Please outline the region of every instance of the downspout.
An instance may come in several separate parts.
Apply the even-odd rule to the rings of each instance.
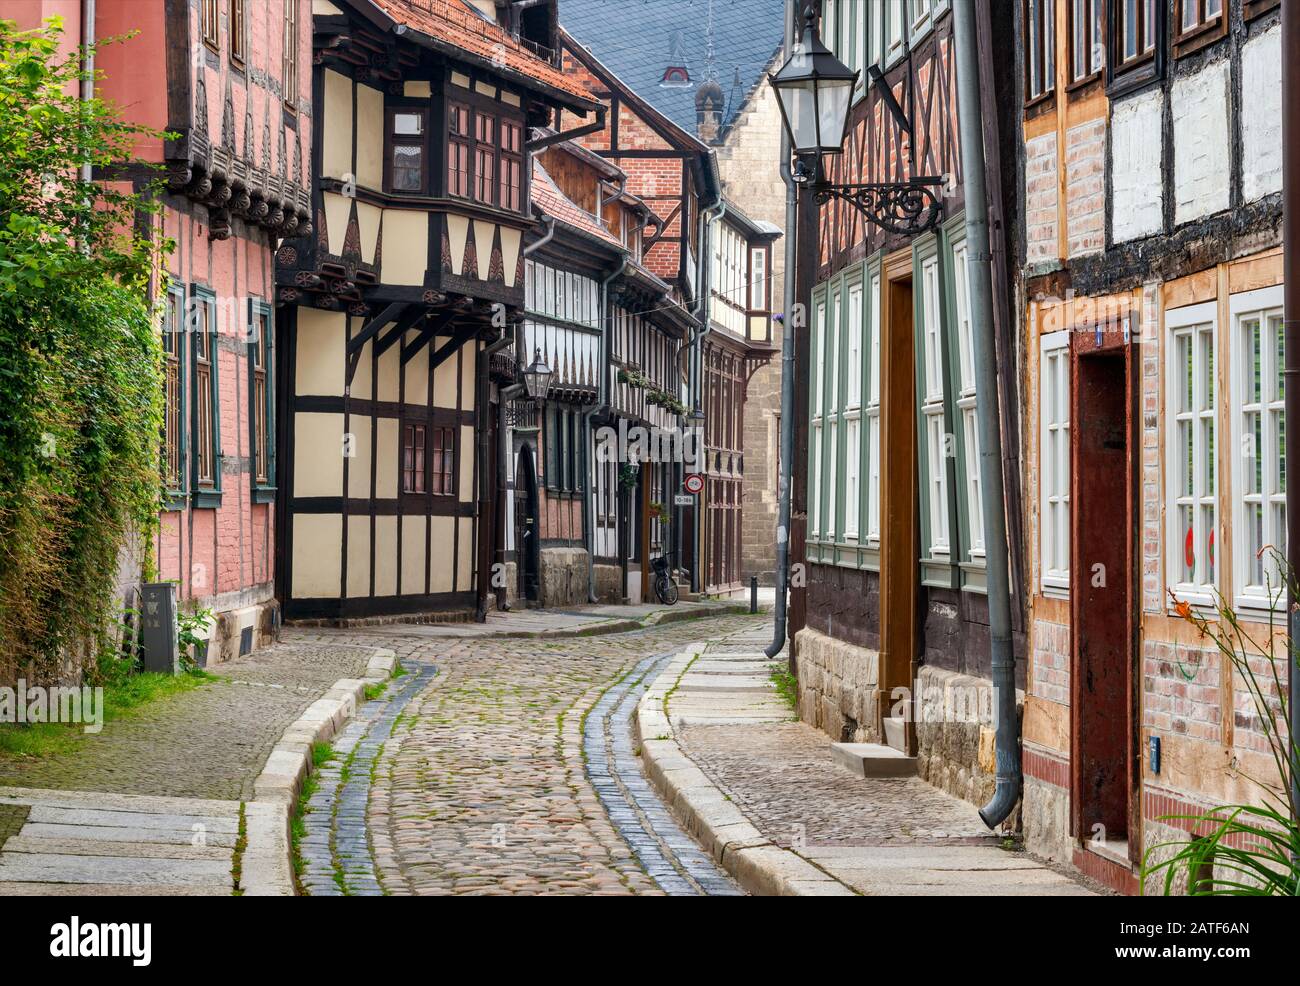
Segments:
[[[794,332],[795,280],[797,257],[797,204],[798,188],[790,168],[791,148],[789,132],[783,128],[780,156],[780,173],[786,188],[781,373],[781,425],[779,459],[774,621],[773,640],[764,651],[767,657],[776,657],[786,644],[790,527],[794,433],[795,373]],[[794,27],[794,3],[787,3],[785,41],[787,52],[792,47]]]
[[[991,666],[995,700],[996,760],[996,786],[992,800],[978,812],[987,826],[993,829],[1010,815],[1021,794],[1022,775],[1011,628],[1011,617],[1001,431],[999,421],[991,252],[989,232],[975,5],[960,2],[953,5],[953,15],[959,124],[965,196],[968,279],[971,300],[980,456],[980,482],[984,492],[982,510],[987,551],[987,594],[989,609]]]
[[[554,217],[548,216],[544,216],[542,220],[546,228],[546,232],[540,239],[524,248],[522,256],[527,257],[550,242],[554,236],[556,221]]]
[[[488,468],[490,457],[489,438],[487,424],[490,411],[488,398],[489,392],[490,362],[492,355],[511,344],[513,338],[509,330],[503,328],[501,337],[483,348],[481,356],[483,362],[480,375],[480,394],[478,430],[478,468],[480,477],[479,508],[479,536],[485,540],[492,534],[483,530],[483,520],[486,515],[486,505],[491,502],[491,492],[492,481]],[[480,572],[479,596],[475,616],[476,623],[486,622],[488,599],[492,579],[487,571]],[[488,548],[480,549],[480,560],[491,557]],[[498,484],[498,509],[500,509],[500,494],[505,488]],[[499,443],[504,445],[505,435],[499,430]]]
[[[1300,13],[1295,2],[1284,4],[1281,15],[1282,97],[1284,320],[1284,420],[1286,425],[1284,454],[1289,457],[1300,455],[1300,97],[1295,90],[1300,84]],[[1300,639],[1300,613],[1297,609],[1296,580],[1300,575],[1300,483],[1288,482],[1286,493],[1287,609],[1291,645]],[[1294,651],[1288,664],[1290,807],[1293,821],[1300,812],[1300,719],[1300,676]]]
[[[590,462],[595,463],[595,442],[590,427],[591,419],[598,414],[605,414],[609,409],[609,366],[608,349],[609,321],[608,290],[610,284],[624,273],[628,265],[630,254],[624,253],[617,268],[600,282],[600,301],[601,335],[599,361],[599,383],[596,403],[583,413],[584,448],[593,452]],[[588,603],[597,603],[594,575],[594,562],[595,548],[592,518],[595,508],[594,468],[587,468],[587,486],[583,514],[584,538],[588,555]]]
[[[83,67],[84,76],[80,86],[80,98],[83,103],[88,103],[94,99],[94,86],[95,58],[93,48],[96,42],[96,0],[82,0],[81,42],[84,50]],[[86,183],[90,183],[93,177],[92,165],[88,162],[81,165],[81,180]]]

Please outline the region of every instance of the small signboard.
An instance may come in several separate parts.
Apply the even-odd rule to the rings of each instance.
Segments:
[[[180,670],[178,632],[176,619],[177,601],[177,585],[173,583],[146,583],[140,587],[140,610],[143,665],[146,671],[174,674]]]
[[[683,484],[686,491],[691,494],[697,495],[704,491],[704,477],[699,474],[691,474],[686,476]]]
[[[691,507],[694,505],[694,496],[687,494],[674,494],[674,506]]]

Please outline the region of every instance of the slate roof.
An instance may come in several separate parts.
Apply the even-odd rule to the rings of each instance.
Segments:
[[[371,4],[396,22],[481,58],[499,62],[513,72],[584,100],[592,100],[592,95],[574,79],[528,49],[499,26],[478,15],[460,0],[370,0]]]
[[[764,73],[783,41],[785,0],[559,0],[560,24],[633,91],[690,134],[697,135],[695,99],[699,87],[709,79],[708,38],[711,7],[714,75],[725,96],[720,135],[724,135],[756,85],[765,81]],[[693,84],[686,88],[663,87],[660,83],[677,50],[684,59]]]

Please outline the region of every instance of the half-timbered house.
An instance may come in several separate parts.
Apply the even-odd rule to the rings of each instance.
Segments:
[[[1126,892],[1136,891],[1140,861],[1152,846],[1188,838],[1195,825],[1186,818],[1215,805],[1260,802],[1263,793],[1250,779],[1276,779],[1265,722],[1235,666],[1178,611],[1180,606],[1213,615],[1216,598],[1227,602],[1259,650],[1245,655],[1278,702],[1264,650],[1285,624],[1276,551],[1285,552],[1285,473],[1282,454],[1281,5],[1267,0],[1161,0],[1137,5],[1094,0],[1017,3],[1019,126],[1022,133],[1024,222],[1017,245],[1023,283],[1025,438],[1030,661],[1023,724],[1024,824],[1028,846]]]
[[[313,234],[287,241],[277,254],[276,281],[286,311],[279,332],[281,394],[279,478],[278,580],[287,618],[336,620],[438,611],[483,612],[489,602],[497,481],[489,345],[505,337],[524,309],[524,234],[534,223],[529,207],[528,136],[532,127],[550,125],[559,106],[569,119],[591,114],[597,104],[552,62],[546,43],[555,15],[529,20],[517,34],[493,18],[498,11],[445,0],[318,0],[313,4],[312,87],[314,138]]]
[[[963,179],[958,130],[951,5],[945,0],[872,4],[827,0],[820,7],[821,38],[849,67],[860,70],[843,151],[826,159],[828,182],[843,184],[936,178],[941,212],[934,227],[915,235],[874,225],[844,199],[830,198],[819,208],[815,244],[801,250],[799,271],[816,271],[814,283],[799,283],[799,300],[808,299],[808,332],[800,335],[796,404],[807,409],[797,426],[792,558],[806,561],[804,589],[796,572],[792,605],[801,716],[838,740],[886,743],[914,757],[923,777],[969,800],[982,802],[993,790],[992,725],[975,714],[953,718],[956,699],[990,694],[989,617],[984,575],[987,552],[1009,550],[983,537],[972,323],[967,281]],[[988,40],[1009,27],[987,22],[989,5],[980,4],[987,172],[999,175],[998,114],[993,96],[994,60]],[[1006,251],[995,237],[995,326],[1001,358],[1011,354],[1008,281],[997,276]],[[989,182],[994,231],[1005,225],[997,180]],[[1015,406],[1011,390],[999,394],[1004,411]]]

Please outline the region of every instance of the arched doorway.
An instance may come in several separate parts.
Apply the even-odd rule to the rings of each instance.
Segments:
[[[514,490],[515,548],[518,578],[518,597],[530,603],[536,603],[539,599],[540,541],[538,529],[538,495],[533,450],[530,445],[524,444],[518,453]]]

